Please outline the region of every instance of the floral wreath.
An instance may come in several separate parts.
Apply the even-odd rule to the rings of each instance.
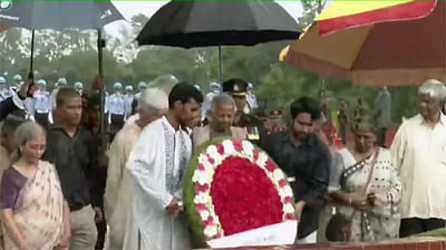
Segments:
[[[243,141],[227,139],[217,139],[200,147],[190,163],[185,180],[184,201],[187,215],[196,240],[199,245],[205,247],[207,241],[213,240],[262,227],[290,220],[295,220],[293,194],[285,175],[267,155],[248,141]]]

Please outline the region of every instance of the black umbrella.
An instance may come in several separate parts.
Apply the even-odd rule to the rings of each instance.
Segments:
[[[102,50],[105,46],[105,42],[102,38],[101,29],[107,24],[111,22],[124,19],[122,15],[110,1],[53,1],[22,1],[2,0],[0,4],[0,26],[12,26],[30,29],[32,31],[31,42],[31,54],[29,78],[33,81],[33,63],[35,29],[50,29],[61,30],[70,28],[87,29],[98,29],[98,71],[101,76],[103,74],[102,55]],[[104,100],[104,91],[102,91],[101,98],[101,109],[103,112]],[[105,130],[104,125],[104,120],[101,123],[101,133],[103,134]]]
[[[160,45],[187,48],[213,46],[219,46],[220,72],[220,81],[222,81],[221,54],[221,45],[243,45],[250,46],[271,41],[284,40],[296,40],[299,36],[298,25],[294,19],[280,5],[273,1],[257,1],[172,1],[165,5],[159,10],[155,14],[144,27],[137,39],[139,45]]]
[[[119,20],[124,19],[114,5],[109,1],[22,1],[2,0],[0,7],[0,26],[9,26],[25,28],[32,30],[31,45],[31,53],[30,76],[32,78],[34,45],[34,30],[39,29],[48,29],[61,30],[70,28],[87,29],[98,29],[99,33],[98,39],[99,53],[102,56],[103,43],[101,37],[101,29],[108,23]],[[99,73],[102,74],[102,61],[99,57]]]

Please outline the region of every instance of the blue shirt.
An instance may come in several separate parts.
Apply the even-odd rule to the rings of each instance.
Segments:
[[[40,113],[43,114],[50,112],[52,109],[52,105],[51,101],[50,94],[48,91],[40,90],[36,92],[35,91],[33,98],[33,102],[31,108],[31,110],[29,110],[30,114]]]
[[[130,93],[131,94],[126,94],[124,97],[125,107],[125,111],[126,115],[130,115],[132,112],[132,105],[135,98],[135,96],[134,95]]]
[[[125,99],[124,95],[115,93],[111,95],[106,98],[105,113],[107,113],[119,115],[124,115],[126,112],[125,103]]]

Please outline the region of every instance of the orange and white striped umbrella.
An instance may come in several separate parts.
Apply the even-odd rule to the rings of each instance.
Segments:
[[[282,51],[282,61],[302,69],[317,73],[326,78],[343,79],[351,77],[353,84],[375,86],[394,86],[419,84],[428,79],[435,78],[446,81],[446,5],[444,1],[421,1],[397,0],[395,1],[335,1],[321,15],[317,17],[315,22],[301,38]]]

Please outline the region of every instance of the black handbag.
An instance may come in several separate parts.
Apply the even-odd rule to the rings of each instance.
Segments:
[[[350,236],[351,230],[350,231],[351,224],[351,220],[357,211],[355,210],[350,217],[345,216],[337,211],[330,219],[328,223],[325,231],[326,239],[332,242],[346,242],[350,240]],[[378,157],[379,153],[379,148],[375,154],[371,164],[371,169],[368,178],[367,182],[362,191],[364,193],[366,193],[374,171],[374,167]]]

